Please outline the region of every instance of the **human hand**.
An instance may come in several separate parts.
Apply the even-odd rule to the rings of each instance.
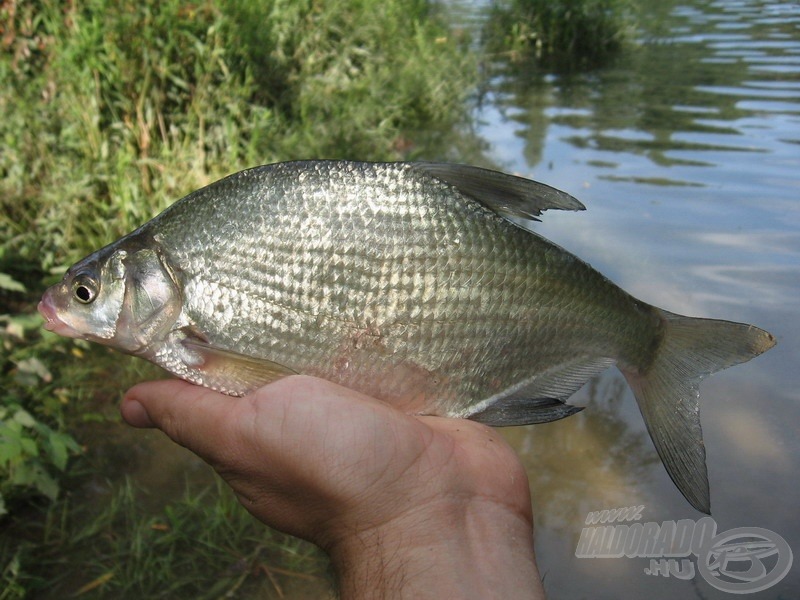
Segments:
[[[127,393],[120,409],[125,420],[135,427],[157,427],[208,462],[229,484],[248,511],[265,524],[316,543],[330,554],[343,597],[373,597],[382,593],[396,597],[474,597],[535,598],[544,596],[533,556],[532,516],[527,476],[514,451],[490,428],[468,420],[408,416],[384,403],[323,380],[294,375],[264,387],[243,398],[234,398],[180,381],[149,382],[135,386]]]

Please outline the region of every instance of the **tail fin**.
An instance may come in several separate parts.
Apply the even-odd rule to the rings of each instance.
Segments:
[[[747,361],[771,348],[775,343],[775,338],[769,333],[754,326],[726,321],[685,317],[659,310],[665,326],[662,341],[650,366],[640,371],[622,370],[634,393],[648,430],[656,448],[671,478],[686,498],[697,509],[710,515],[710,501],[703,439],[699,415],[699,383],[706,376],[722,369]]]

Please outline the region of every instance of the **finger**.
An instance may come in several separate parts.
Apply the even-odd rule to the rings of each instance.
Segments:
[[[129,425],[139,428],[150,428],[155,427],[143,405],[137,400],[127,395],[123,399],[120,405],[120,411],[123,418]]]
[[[137,427],[156,427],[165,432],[173,441],[192,450],[205,458],[215,458],[215,450],[220,447],[219,438],[228,434],[226,424],[232,408],[240,400],[180,380],[168,380],[142,383],[135,386],[126,393],[121,406],[122,417],[131,425]]]

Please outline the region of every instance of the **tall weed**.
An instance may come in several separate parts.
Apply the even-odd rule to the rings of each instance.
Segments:
[[[500,0],[494,6],[486,28],[489,47],[495,51],[504,51],[521,60],[532,59],[542,67],[560,70],[588,67],[602,63],[619,50],[632,39],[635,27],[635,3],[631,0]]]

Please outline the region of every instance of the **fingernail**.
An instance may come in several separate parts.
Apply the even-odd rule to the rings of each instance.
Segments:
[[[145,408],[139,401],[131,399],[131,400],[125,399],[120,407],[120,409],[123,419],[130,425],[134,427],[145,428],[153,427],[154,425]]]

